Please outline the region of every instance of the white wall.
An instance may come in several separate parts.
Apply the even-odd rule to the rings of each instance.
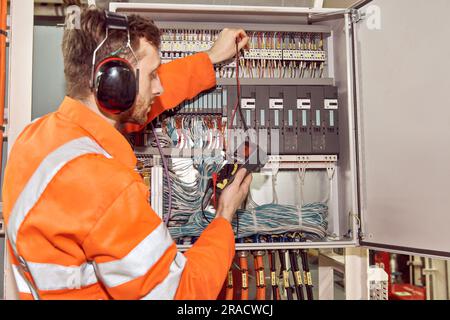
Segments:
[[[56,110],[63,99],[65,94],[65,86],[62,51],[61,47],[63,32],[63,28],[59,28],[54,26],[34,26],[34,33],[33,68],[32,114],[32,118],[34,119]]]

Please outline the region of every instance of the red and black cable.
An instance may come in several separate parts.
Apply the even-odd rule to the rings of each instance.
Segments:
[[[275,251],[273,250],[269,250],[268,253],[269,263],[271,275],[271,282],[272,296],[272,300],[276,300],[275,301],[280,299],[279,294],[278,284],[278,280],[276,276],[276,258]]]
[[[295,284],[295,289],[297,297],[297,300],[305,300],[305,298],[303,288],[303,284],[301,272],[299,268],[298,261],[298,250],[289,250],[289,255],[291,263],[291,272],[292,272]]]

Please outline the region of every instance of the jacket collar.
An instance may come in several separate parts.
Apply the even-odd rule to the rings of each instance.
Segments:
[[[133,168],[135,167],[137,161],[134,153],[127,139],[113,126],[100,116],[88,108],[86,105],[79,101],[66,96],[57,112],[65,117],[88,132],[93,139],[114,158],[128,167]]]

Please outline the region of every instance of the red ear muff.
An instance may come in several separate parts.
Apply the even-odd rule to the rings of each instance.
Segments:
[[[97,67],[94,76],[94,94],[98,106],[105,112],[114,114],[118,114],[128,110],[134,105],[138,92],[138,84],[139,74],[138,69],[135,73],[132,67],[127,60],[117,57],[110,57],[100,62]]]

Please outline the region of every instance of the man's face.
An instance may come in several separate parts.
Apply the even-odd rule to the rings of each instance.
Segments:
[[[139,92],[135,104],[131,110],[127,112],[122,122],[130,122],[144,125],[147,123],[148,115],[155,98],[163,93],[163,89],[158,75],[157,70],[161,63],[158,50],[156,48],[143,38],[141,38],[139,50],[136,53],[139,61],[137,66],[140,72],[139,79]]]

